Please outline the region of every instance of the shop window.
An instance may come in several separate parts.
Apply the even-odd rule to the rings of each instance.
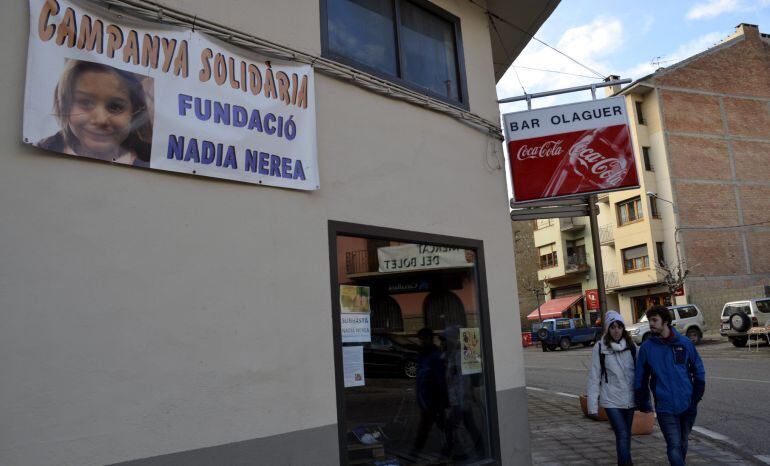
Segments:
[[[649,268],[649,260],[647,246],[646,244],[622,250],[622,254],[624,263],[624,271],[629,272],[647,269]]]
[[[557,251],[555,251],[555,244],[553,243],[545,246],[539,247],[539,268],[543,269],[557,266],[558,264]]]
[[[500,462],[496,414],[492,408],[495,391],[492,367],[485,285],[480,267],[483,262],[483,243],[458,237],[456,246],[431,245],[432,236],[334,222],[330,222],[330,259],[332,263],[333,313],[341,463],[345,465],[360,464],[458,464],[456,460],[463,457],[462,464],[494,464]],[[345,253],[361,249],[364,238],[381,240],[377,256],[381,262],[371,273],[349,276],[346,272]],[[421,283],[428,283],[432,291],[426,295]],[[365,324],[370,316],[371,329]]]
[[[468,108],[465,85],[465,76],[459,18],[423,0],[322,0],[322,16],[323,54],[330,58],[359,68],[431,96]]]
[[[642,206],[640,197],[636,197],[619,203],[617,204],[618,220],[618,225],[621,226],[643,218]]]

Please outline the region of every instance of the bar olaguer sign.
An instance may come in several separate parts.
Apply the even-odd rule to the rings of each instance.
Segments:
[[[515,202],[578,196],[639,187],[634,155],[630,139],[627,113],[624,96],[610,98],[507,114],[503,118]]]

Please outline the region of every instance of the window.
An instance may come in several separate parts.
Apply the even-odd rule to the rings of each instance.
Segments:
[[[637,118],[638,124],[642,125],[646,125],[646,122],[643,115],[642,108],[642,102],[640,101],[635,101],[635,107]]]
[[[556,266],[558,265],[557,253],[555,250],[555,243],[553,243],[539,248],[539,268],[543,269]]]
[[[665,266],[666,262],[663,248],[664,244],[663,242],[656,242],[656,252],[658,264],[661,266]]]
[[[551,219],[539,219],[535,221],[535,229],[541,229],[549,227],[553,224],[553,220]]]
[[[557,330],[562,329],[570,329],[571,327],[570,321],[567,319],[561,319],[556,321],[556,328]]]
[[[630,199],[617,204],[618,216],[618,225],[621,226],[634,221],[641,219],[643,216],[641,201],[640,197],[635,197],[637,198]]]
[[[585,323],[582,319],[577,319],[579,320],[575,320],[575,328],[586,328],[586,324]]]
[[[690,306],[682,308],[678,308],[677,310],[681,319],[696,317],[698,313],[695,307]]]
[[[415,458],[427,458],[431,464],[453,464],[453,459],[462,455],[464,464],[500,464],[498,424],[496,420],[494,379],[486,283],[483,272],[483,243],[479,241],[334,222],[329,222],[329,254],[332,270],[332,319],[334,323],[335,375],[338,416],[338,436],[341,465],[375,464],[380,456],[390,464],[413,464]],[[388,246],[415,246],[407,254],[417,252],[417,245],[440,246],[438,254],[452,255],[459,251],[472,261],[465,266],[443,268],[439,274],[434,270],[410,270],[410,279],[429,282],[439,290],[453,291],[436,291],[436,306],[430,305],[423,290],[389,292],[404,280],[396,274],[373,272],[369,275],[350,277],[345,274],[345,252],[359,250],[367,239],[384,240]],[[398,307],[402,309],[403,331],[394,331],[395,325],[380,325],[386,330],[369,332],[365,324],[362,328],[359,317],[345,319],[342,310],[354,307],[343,307],[342,284],[347,294],[369,295],[372,313],[378,300],[394,310]],[[436,405],[440,407],[439,414],[443,416],[451,408],[462,415],[454,416],[453,422],[425,424],[425,418]],[[432,311],[455,299],[459,303],[444,317]],[[455,440],[451,452],[443,442],[446,437]],[[451,390],[451,401],[447,401],[447,389]],[[380,439],[373,444],[367,437]],[[459,319],[454,310],[463,314]],[[425,312],[420,312],[421,301]],[[356,310],[362,316],[366,311]]]
[[[660,219],[660,215],[657,204],[657,198],[655,197],[649,197],[650,203],[650,207],[651,217],[656,219]]]
[[[649,262],[647,244],[638,246],[622,250],[624,265],[624,271],[626,272],[642,270],[649,268]]]
[[[770,313],[770,300],[763,300],[761,301],[756,301],[755,303],[758,311],[762,313]]]
[[[722,315],[723,317],[732,315],[739,312],[743,312],[747,314],[747,315],[751,315],[751,309],[749,303],[744,304],[734,304],[726,306],[723,311]]]
[[[467,108],[467,97],[459,18],[423,0],[322,0],[322,39],[324,56],[351,65],[431,96]]]
[[[654,171],[651,162],[650,147],[642,147],[643,157],[644,167],[646,171]]]

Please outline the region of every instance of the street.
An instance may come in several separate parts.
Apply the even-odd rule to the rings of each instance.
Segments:
[[[742,449],[759,460],[770,464],[770,441],[767,434],[767,427],[770,423],[770,348],[765,343],[751,353],[747,348],[736,348],[724,339],[715,336],[704,340],[697,347],[705,365],[707,382],[705,396],[700,406],[695,429],[701,434],[718,441],[727,442]],[[524,349],[527,386],[578,395],[584,393],[592,348],[576,347],[566,351],[542,352],[538,346]]]

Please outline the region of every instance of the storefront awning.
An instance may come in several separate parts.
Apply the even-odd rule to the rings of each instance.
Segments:
[[[580,295],[570,295],[563,297],[552,299],[541,305],[539,311],[537,308],[527,315],[527,320],[539,320],[539,317],[545,318],[557,318],[563,316],[561,315],[584,296]]]

